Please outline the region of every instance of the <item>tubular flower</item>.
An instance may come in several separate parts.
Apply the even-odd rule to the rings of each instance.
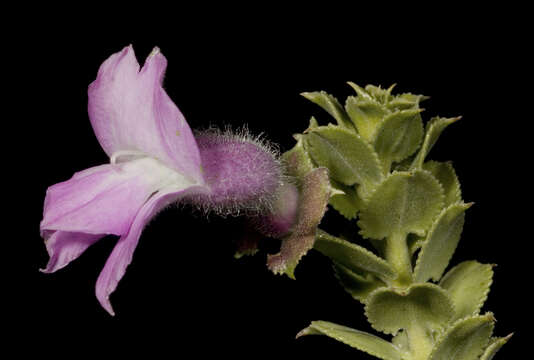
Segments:
[[[44,204],[44,212],[40,227],[50,258],[43,272],[50,273],[62,268],[78,257],[91,245],[107,234],[118,235],[119,239],[96,281],[96,295],[99,302],[110,314],[114,314],[109,298],[129,265],[143,229],[149,220],[164,207],[180,200],[196,201],[200,206],[219,210],[229,208],[228,213],[235,213],[241,210],[269,208],[277,189],[284,181],[276,156],[258,143],[244,138],[223,136],[223,141],[214,133],[201,134],[196,140],[183,115],[162,88],[162,82],[167,63],[165,58],[156,47],[141,69],[130,46],[108,58],[101,66],[96,79],[88,88],[88,113],[95,134],[102,148],[110,158],[110,163],[77,172],[71,179],[48,187]]]

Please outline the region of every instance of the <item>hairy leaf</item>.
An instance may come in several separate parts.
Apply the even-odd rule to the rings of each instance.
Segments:
[[[380,86],[377,86],[369,84],[365,86],[365,91],[369,94],[376,100],[382,104],[386,104],[391,100],[393,99],[391,93],[395,85],[393,85],[386,89],[384,89]]]
[[[500,338],[495,338],[491,339],[489,344],[480,358],[480,360],[492,360],[497,352],[498,352],[503,345],[506,344],[513,334],[508,335],[508,336]]]
[[[334,268],[336,277],[347,292],[355,299],[363,303],[371,292],[380,287],[386,286],[386,284],[371,274],[363,275],[358,274],[346,267],[340,264],[334,264]]]
[[[354,186],[350,186],[344,185],[331,179],[331,184],[333,189],[339,191],[333,194],[329,200],[329,204],[342,215],[349,220],[354,219],[356,216],[359,210],[363,205],[363,201],[358,195],[356,190]]]
[[[417,234],[410,234],[407,238],[406,240],[410,255],[413,256],[416,252],[418,250],[422,247],[423,243],[424,243],[425,237],[421,237],[416,235]]]
[[[411,109],[419,109],[419,103],[424,100],[428,99],[428,97],[421,95],[417,95],[409,93],[405,93],[396,96],[388,102],[387,107],[392,111],[404,110]]]
[[[434,117],[427,123],[426,128],[425,136],[420,150],[413,162],[412,168],[421,168],[426,157],[430,151],[437,141],[440,135],[446,127],[460,119],[460,117],[452,118],[448,118]]]
[[[494,318],[492,314],[488,314],[481,316],[477,316],[461,319],[455,323],[437,339],[436,343],[430,355],[429,360],[477,360],[484,350],[487,345],[493,330],[494,322]]]
[[[375,190],[360,213],[360,219],[358,223],[361,229],[360,233],[365,237],[379,239],[396,234],[404,234],[413,233],[423,236],[430,227],[443,205],[443,189],[437,180],[429,173],[423,170],[417,170],[412,172],[395,172],[385,179]]]
[[[314,167],[312,161],[304,147],[302,135],[295,135],[297,142],[295,146],[290,150],[285,152],[281,157],[283,163],[288,174],[297,180],[304,178],[308,173],[312,171]]]
[[[455,315],[454,319],[459,319],[464,317],[478,314],[488,295],[492,281],[493,274],[492,265],[488,264],[482,264],[476,261],[465,261],[456,266],[447,273],[442,279],[440,284],[449,294],[455,306]]]
[[[372,100],[373,98],[365,89],[354,83],[349,81],[349,82],[346,83],[353,88],[357,94],[359,98],[368,100]]]
[[[392,162],[400,162],[414,153],[420,145],[423,135],[423,126],[420,114],[421,110],[417,109],[411,109],[396,112],[385,117],[378,127],[374,136],[373,146],[382,162],[383,170],[388,171]]]
[[[443,274],[459,242],[464,223],[465,215],[465,211],[473,204],[456,203],[443,210],[433,223],[424,242],[418,257],[414,273],[414,278],[416,282],[425,282],[430,279],[439,280]]]
[[[397,348],[391,343],[377,336],[368,333],[325,321],[314,321],[309,326],[298,333],[297,338],[306,335],[325,335],[344,343],[352,347],[365,352],[380,359],[387,360],[402,360],[401,354]]]
[[[355,129],[351,121],[342,106],[334,96],[330,95],[323,91],[318,92],[303,92],[301,95],[318,105],[330,114],[337,122],[339,126],[345,127],[349,129]]]
[[[374,100],[365,98],[355,97],[352,96],[347,98],[345,106],[346,111],[357,129],[359,134],[367,141],[369,142],[373,139],[376,130],[382,121],[390,112]]]
[[[373,328],[379,331],[390,334],[394,334],[403,329],[407,329],[410,334],[410,328],[416,324],[427,327],[430,330],[436,330],[441,328],[451,319],[454,314],[454,309],[451,301],[446,292],[438,286],[426,283],[428,284],[414,284],[404,290],[392,288],[379,288],[369,295],[365,308],[366,315]]]
[[[365,194],[383,179],[382,170],[377,155],[369,144],[368,144],[357,134],[341,128],[332,126],[322,126],[310,130],[304,137],[307,144],[307,148],[312,158],[318,166],[323,166],[329,169],[331,178],[346,185],[360,184],[359,191]]]
[[[444,189],[445,197],[445,206],[461,201],[461,191],[460,184],[455,171],[450,162],[445,162],[429,161],[423,164],[423,168],[431,173],[440,183]]]
[[[388,263],[383,259],[377,256],[365,248],[328,234],[322,230],[318,230],[314,248],[331,259],[335,262],[348,268],[355,271],[359,271],[364,270],[373,273],[382,278],[392,279],[396,276],[394,271]]]

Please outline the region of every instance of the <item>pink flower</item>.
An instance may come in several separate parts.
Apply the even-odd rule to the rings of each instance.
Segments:
[[[109,298],[129,265],[143,229],[149,220],[159,211],[169,204],[187,198],[214,209],[228,208],[232,211],[243,209],[268,207],[269,200],[283,181],[277,157],[256,142],[241,138],[224,136],[218,139],[211,132],[198,137],[200,148],[185,118],[163,89],[162,82],[167,63],[165,58],[156,47],[141,69],[130,46],[108,58],[101,66],[96,79],[88,88],[88,110],[91,123],[100,144],[110,159],[110,163],[78,172],[69,180],[51,186],[46,193],[43,218],[40,227],[50,258],[43,272],[50,273],[62,268],[78,257],[91,245],[109,233],[120,237],[99,276],[96,285],[96,295],[100,303],[110,314],[114,314]]]

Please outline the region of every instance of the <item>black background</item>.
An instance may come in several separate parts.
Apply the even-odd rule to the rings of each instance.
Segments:
[[[116,241],[111,237],[103,239],[66,268],[48,276],[39,272],[49,258],[38,232],[46,187],[71,177],[74,172],[109,161],[93,135],[87,114],[87,88],[105,58],[132,43],[140,63],[156,45],[169,60],[164,86],[193,128],[247,124],[253,134],[262,133],[285,152],[295,143],[290,135],[305,129],[312,114],[324,125],[329,121],[328,114],[298,95],[304,91],[325,90],[343,100],[352,91],[345,81],[386,86],[397,83],[397,90],[432,96],[424,105],[424,117],[463,115],[463,119],[446,130],[429,157],[438,160],[452,160],[462,183],[464,200],[476,202],[468,213],[462,239],[452,264],[471,259],[497,264],[492,290],[484,309],[493,311],[498,320],[495,333],[502,336],[516,330],[515,338],[497,356],[503,359],[519,353],[528,330],[521,330],[529,304],[525,288],[532,272],[525,253],[530,241],[529,202],[529,105],[522,98],[527,80],[524,33],[513,12],[472,13],[441,18],[441,9],[422,16],[399,15],[394,23],[374,13],[353,13],[353,19],[334,20],[330,14],[314,17],[298,13],[288,16],[278,11],[261,18],[261,11],[249,9],[247,16],[235,20],[221,17],[190,19],[186,12],[167,22],[168,28],[152,28],[141,19],[126,28],[102,29],[99,17],[77,27],[75,17],[64,23],[58,18],[34,24],[30,36],[19,41],[5,55],[11,65],[3,69],[18,79],[9,107],[15,108],[14,127],[3,139],[10,144],[6,156],[15,171],[5,176],[14,182],[7,190],[8,199],[16,198],[7,221],[5,242],[16,247],[5,253],[8,337],[3,340],[21,353],[38,350],[42,355],[65,358],[78,354],[104,357],[149,354],[153,357],[203,357],[214,354],[241,359],[259,356],[283,358],[329,355],[338,359],[371,358],[342,344],[323,337],[293,338],[314,319],[328,320],[371,332],[360,305],[337,285],[327,260],[313,251],[298,266],[295,281],[269,273],[265,266],[265,250],[255,257],[235,261],[233,241],[240,233],[240,219],[205,218],[185,208],[166,209],[144,231],[133,261],[111,300],[117,315],[111,318],[99,305],[94,294],[94,283]],[[326,225],[338,224],[331,213],[326,215]],[[277,243],[266,244],[266,251],[275,251]]]

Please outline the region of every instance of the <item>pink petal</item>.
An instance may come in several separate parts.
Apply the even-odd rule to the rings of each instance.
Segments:
[[[202,180],[200,154],[190,128],[182,114],[163,89],[162,82],[167,63],[166,59],[156,47],[140,71],[133,49],[129,46],[109,58],[101,65],[96,80],[90,84],[88,91],[89,98],[88,109],[91,122],[96,135],[104,151],[111,157],[119,153],[137,152],[159,159],[168,166],[198,182]]]
[[[155,189],[150,178],[145,178],[144,173],[148,167],[144,166],[146,162],[142,159],[119,165],[103,165],[95,167],[76,173],[70,180],[51,186],[47,191],[44,207],[43,219],[41,223],[41,230],[58,230],[66,232],[80,232],[90,234],[110,234],[121,235],[127,233],[138,210]]]
[[[138,243],[142,231],[148,221],[154,217],[156,213],[168,205],[187,195],[204,192],[207,188],[200,186],[194,186],[184,190],[176,192],[163,191],[156,194],[149,199],[138,212],[131,226],[130,231],[119,239],[97,280],[96,287],[96,296],[102,306],[112,315],[115,315],[108,297],[116,288],[118,283],[125,273],[127,266],[131,263],[134,251]]]
[[[164,189],[171,191],[180,191],[194,185],[176,172],[164,166],[156,160],[149,158],[143,158],[114,165],[102,165],[76,173],[70,180],[51,186],[47,191],[44,208],[44,213],[40,228],[46,244],[50,259],[43,272],[53,272],[63,267],[82,254],[85,249],[106,234],[124,235],[128,233],[139,210],[154,192]]]
[[[50,258],[45,269],[41,269],[42,272],[47,273],[52,273],[66,266],[73,260],[77,258],[91,245],[101,238],[103,236],[97,234],[75,233],[60,231],[55,231],[45,240],[47,250]]]

